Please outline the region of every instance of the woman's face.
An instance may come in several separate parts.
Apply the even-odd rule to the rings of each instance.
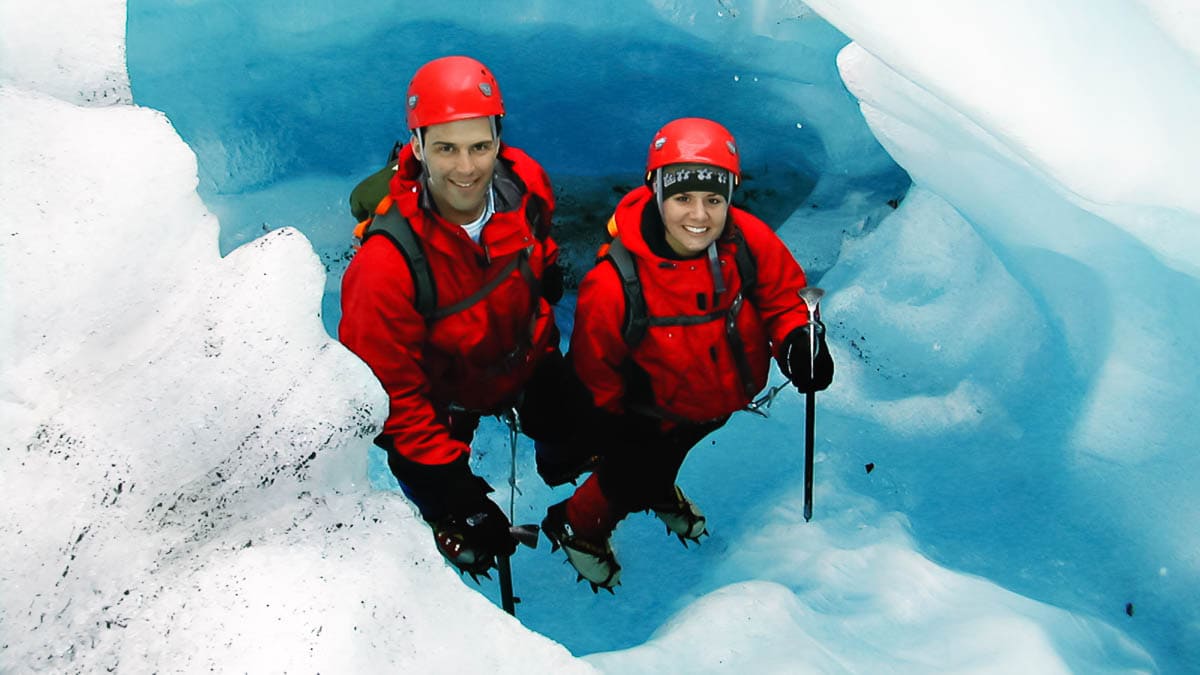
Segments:
[[[663,216],[666,242],[674,252],[681,256],[691,257],[701,253],[722,234],[728,214],[728,203],[724,195],[710,192],[693,191],[675,194],[663,201]]]

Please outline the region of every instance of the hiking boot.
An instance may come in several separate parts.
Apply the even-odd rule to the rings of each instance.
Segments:
[[[540,442],[535,442],[535,451],[536,469],[539,475],[549,487],[555,487],[569,482],[575,484],[576,479],[584,473],[591,471],[599,465],[602,458],[599,454],[572,452],[565,447],[554,444]]]
[[[550,506],[542,523],[542,530],[552,544],[552,552],[561,548],[565,551],[568,561],[575,569],[579,575],[577,581],[587,580],[595,594],[601,587],[613,594],[613,587],[620,584],[620,566],[617,562],[612,548],[607,538],[602,542],[594,542],[575,534],[566,514],[566,501]]]
[[[675,496],[674,502],[656,504],[652,506],[656,516],[665,523],[668,534],[674,533],[686,548],[689,540],[699,544],[699,537],[707,534],[705,517],[698,507],[683,494],[677,484],[674,488]]]

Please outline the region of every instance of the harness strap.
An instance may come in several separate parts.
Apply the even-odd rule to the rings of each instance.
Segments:
[[[504,282],[515,269],[521,268],[522,275],[527,280],[533,277],[532,271],[528,263],[529,249],[523,249],[519,254],[511,259],[501,270],[486,283],[474,292],[457,302],[444,307],[437,308],[429,317],[434,320],[442,319],[467,309],[482,300]]]
[[[530,292],[530,317],[517,339],[517,344],[495,364],[484,371],[489,376],[505,373],[522,364],[533,347],[532,340],[537,325],[541,285],[530,264],[531,246],[521,250],[514,256],[486,283],[468,296],[448,306],[437,308],[435,282],[430,265],[422,246],[410,223],[394,205],[383,214],[376,215],[362,235],[362,241],[375,234],[386,236],[404,255],[412,272],[414,293],[414,308],[429,322],[440,320],[468,309],[481,301],[508,279],[514,270],[519,271]]]
[[[408,221],[394,205],[383,214],[376,215],[362,236],[363,241],[375,234],[387,236],[406,258],[413,276],[414,298],[414,308],[429,321],[442,319],[465,310],[478,303],[503,283],[514,270],[519,270],[530,291],[531,307],[537,309],[536,299],[541,296],[541,285],[528,262],[532,247],[525,248],[515,256],[495,275],[479,289],[454,304],[438,308],[436,302],[436,290],[432,271],[420,241]]]
[[[757,392],[754,386],[752,370],[746,355],[745,344],[737,327],[737,319],[749,293],[757,282],[756,263],[740,230],[733,228],[731,235],[735,244],[734,256],[742,286],[728,308],[699,315],[649,316],[642,285],[638,276],[635,260],[619,237],[613,239],[604,257],[614,265],[621,280],[626,304],[623,332],[626,343],[631,351],[644,339],[647,329],[652,326],[695,326],[719,320],[725,321],[725,332],[745,395],[752,400]],[[714,244],[708,249],[708,257],[713,277],[715,296],[726,291]],[[630,408],[651,416],[678,422],[690,422],[657,406],[638,404]]]
[[[484,371],[489,375],[496,375],[511,371],[525,362],[527,356],[533,349],[533,337],[538,319],[537,309],[541,295],[540,284],[534,275],[528,261],[528,248],[518,256],[518,267],[530,290],[530,300],[531,314],[522,334],[518,339],[517,345],[498,362]]]
[[[654,316],[647,319],[648,326],[685,326],[700,325],[725,318],[729,313],[730,309],[726,309],[699,315]]]
[[[726,323],[726,332],[743,387],[746,397],[752,400],[757,392],[753,382],[752,370],[746,355],[745,344],[736,326],[737,319],[744,304],[744,296],[740,291],[735,297],[728,312]]]

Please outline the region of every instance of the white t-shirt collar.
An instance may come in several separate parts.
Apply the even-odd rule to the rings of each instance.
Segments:
[[[494,199],[494,190],[489,184],[488,191],[488,198],[483,211],[479,218],[471,222],[460,225],[476,244],[480,242],[481,233],[484,226],[495,212]]]

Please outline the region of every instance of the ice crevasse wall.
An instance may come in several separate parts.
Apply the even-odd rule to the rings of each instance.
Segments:
[[[0,140],[7,172],[0,187],[4,240],[0,305],[0,421],[5,445],[0,467],[7,499],[0,528],[8,534],[0,573],[5,589],[0,621],[4,647],[0,671],[40,668],[92,672],[156,663],[187,671],[238,669],[256,672],[308,669],[372,672],[423,668],[431,652],[455,650],[460,643],[446,605],[411,600],[431,591],[481,615],[486,630],[458,664],[471,671],[519,672],[500,658],[516,645],[558,672],[590,672],[560,646],[527,630],[466,588],[434,557],[405,543],[427,537],[426,529],[399,495],[368,490],[362,444],[380,427],[387,399],[363,365],[327,336],[318,315],[324,272],[307,241],[294,230],[281,229],[224,258],[218,256],[217,224],[196,195],[196,158],[160,112],[132,105],[124,61],[124,2],[70,2],[0,4]],[[379,573],[397,577],[388,594],[373,593]],[[361,632],[382,622],[394,627],[364,643]]]
[[[965,216],[1028,296],[1005,323],[1014,326],[996,371],[1017,387],[1036,423],[1016,416],[1005,440],[1012,461],[1039,468],[1039,458],[1056,455],[1052,471],[1029,479],[1062,483],[1060,499],[1088,517],[1088,528],[1118,545],[1097,558],[1118,560],[1122,582],[1149,592],[1143,599],[1161,609],[1192,605],[1200,579],[1199,504],[1191,485],[1200,461],[1195,447],[1200,428],[1193,404],[1200,381],[1200,325],[1193,310],[1200,298],[1200,198],[1194,186],[1200,175],[1200,130],[1192,119],[1200,98],[1200,18],[1193,3],[1164,0],[1094,3],[880,3],[814,0],[808,4],[855,41],[838,54],[839,71],[879,141],[913,178],[915,190],[933,192]],[[829,303],[829,313],[851,318],[886,311],[889,299],[913,308],[905,289],[885,290],[877,297],[846,291]],[[1200,627],[1193,612],[1184,610],[1168,641],[1184,652]],[[855,280],[835,272],[826,283],[853,290]],[[1037,424],[1060,432],[1054,439],[1033,432]],[[1036,527],[1025,523],[997,523],[996,527]],[[981,296],[979,314],[995,300]]]
[[[877,7],[864,2],[813,1],[809,4],[856,41],[839,54],[839,69],[877,137],[920,186],[941,195],[974,225],[1033,298],[1026,314],[1011,319],[1033,325],[1042,319],[1065,339],[1062,368],[1086,391],[1079,411],[1065,411],[1077,468],[1111,466],[1113,521],[1140,530],[1177,519],[1195,525],[1200,504],[1188,498],[1129,504],[1148,493],[1139,487],[1124,491],[1117,476],[1121,467],[1138,467],[1138,480],[1150,480],[1182,498],[1178,469],[1196,466],[1197,419],[1189,411],[1197,383],[1197,321],[1193,314],[1200,271],[1200,197],[1192,187],[1199,176],[1200,134],[1191,116],[1200,101],[1199,16],[1184,2],[1057,3],[1053,8],[1021,2],[986,7],[951,7],[919,2]],[[1182,531],[1169,533],[1160,544],[1194,551],[1196,540]]]

